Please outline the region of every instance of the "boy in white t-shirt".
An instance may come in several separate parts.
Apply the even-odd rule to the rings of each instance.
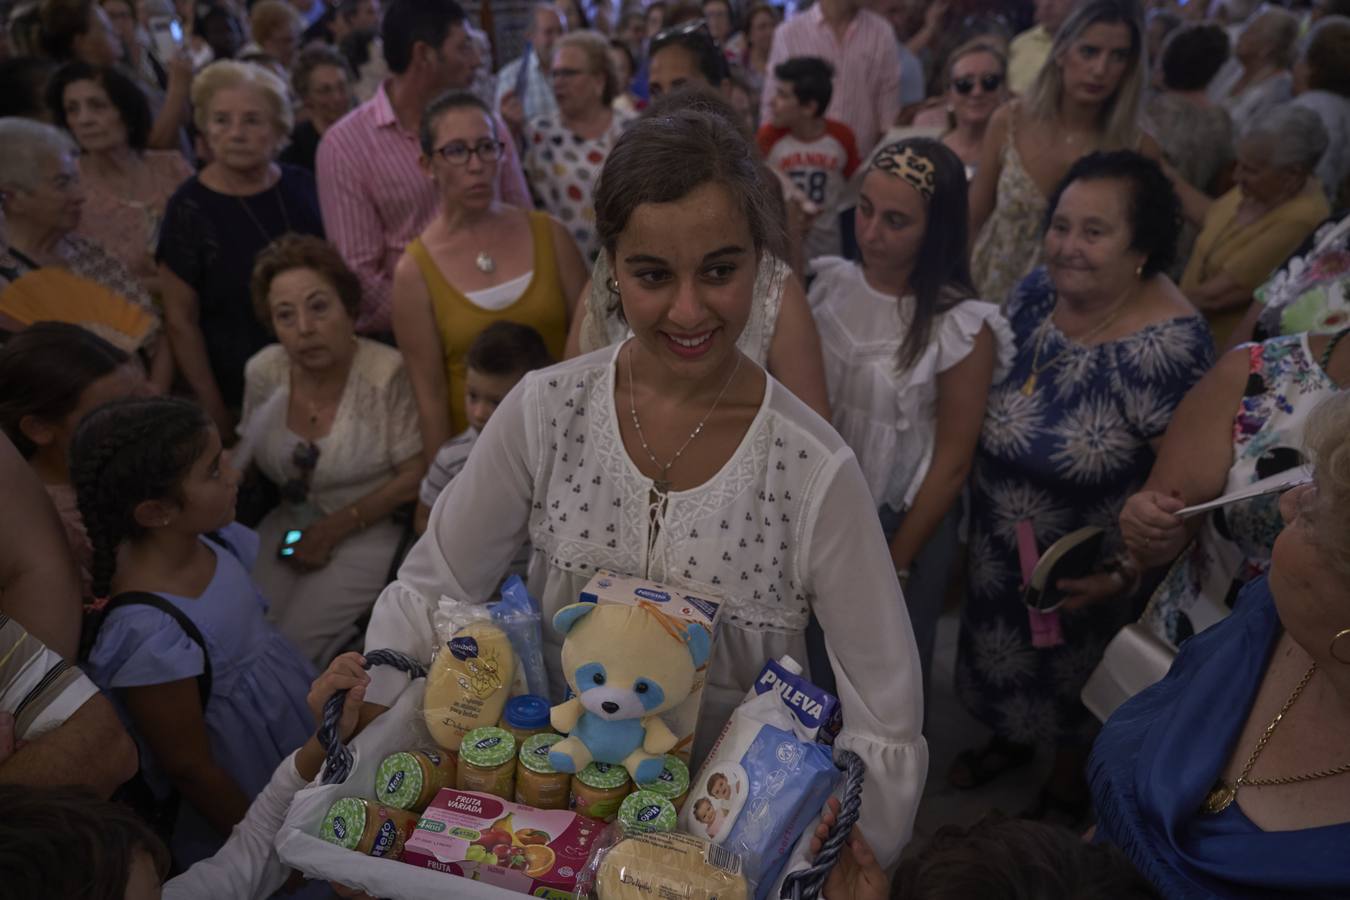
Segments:
[[[854,136],[847,125],[824,116],[831,99],[834,70],[830,63],[818,57],[794,57],[775,67],[776,91],[770,102],[771,121],[760,128],[757,137],[759,148],[770,168],[790,182],[818,211],[803,244],[803,256],[806,261],[825,255],[838,256],[842,252],[839,225],[840,203],[847,182],[861,163]]]

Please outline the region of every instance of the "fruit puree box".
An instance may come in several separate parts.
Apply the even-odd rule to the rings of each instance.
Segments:
[[[700,624],[707,628],[715,640],[715,624],[722,604],[721,600],[691,594],[681,589],[603,569],[598,569],[578,597],[581,602],[618,603],[634,606],[646,602],[676,620]],[[692,752],[696,727],[698,723],[707,668],[706,664],[696,671],[690,695],[674,709],[662,714],[662,718],[679,739],[672,752],[687,762]]]
[[[510,891],[549,897],[553,891],[569,897],[605,824],[565,810],[540,810],[502,800],[492,795],[446,788],[440,790],[423,814],[413,835],[407,840],[401,859],[405,863],[497,885]]]

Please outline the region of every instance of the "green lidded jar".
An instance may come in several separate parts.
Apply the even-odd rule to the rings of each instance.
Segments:
[[[372,856],[394,859],[400,858],[405,842],[415,829],[418,821],[417,814],[380,805],[360,798],[348,797],[335,801],[325,816],[320,831],[320,837],[324,840],[346,849]]]
[[[571,808],[580,815],[611,822],[616,819],[620,803],[634,789],[624,766],[594,762],[572,777],[571,784]]]
[[[690,775],[687,765],[679,758],[673,755],[666,755],[663,760],[663,770],[655,781],[638,785],[639,790],[655,793],[670,801],[677,811],[680,811],[687,796],[690,784]]]
[[[472,730],[465,735],[460,745],[457,786],[461,790],[488,793],[508,801],[513,800],[516,763],[516,743],[514,737],[503,729],[493,726],[486,726]]]
[[[387,805],[406,810],[422,812],[440,790],[456,783],[454,756],[444,750],[430,751],[404,751],[387,756],[380,764],[375,781],[376,799]]]
[[[658,793],[647,790],[638,790],[626,797],[621,803],[618,814],[618,819],[626,832],[669,832],[676,830],[677,820],[677,812],[673,803]]]
[[[516,776],[515,801],[538,809],[562,810],[568,807],[571,776],[567,773],[557,772],[549,761],[548,755],[552,746],[563,739],[561,735],[550,733],[532,735],[522,744]]]

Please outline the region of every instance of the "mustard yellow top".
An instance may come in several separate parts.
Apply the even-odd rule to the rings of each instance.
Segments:
[[[1224,272],[1249,291],[1253,291],[1267,280],[1329,214],[1329,209],[1320,181],[1310,177],[1301,192],[1254,222],[1235,228],[1235,220],[1242,198],[1241,190],[1235,187],[1210,205],[1180,284],[1182,292],[1188,295],[1206,281]],[[1243,308],[1205,314],[1217,341],[1222,342],[1247,311]]]
[[[488,310],[475,304],[447,281],[419,237],[406,247],[427,284],[442,345],[448,392],[451,433],[458,434],[468,427],[465,409],[465,357],[472,342],[493,321],[506,320],[528,325],[540,332],[551,355],[556,359],[562,359],[567,331],[567,301],[555,256],[549,215],[532,211],[529,215],[534,250],[532,277],[525,291],[514,303],[499,310]]]

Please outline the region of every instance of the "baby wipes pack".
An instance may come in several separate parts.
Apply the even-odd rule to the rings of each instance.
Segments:
[[[818,742],[786,706],[778,690],[766,690],[743,703],[733,714],[725,732],[693,782],[680,819],[683,830],[698,837],[705,838],[742,857],[756,900],[766,900],[790,851],[806,827],[815,819],[840,778],[828,748]]]

